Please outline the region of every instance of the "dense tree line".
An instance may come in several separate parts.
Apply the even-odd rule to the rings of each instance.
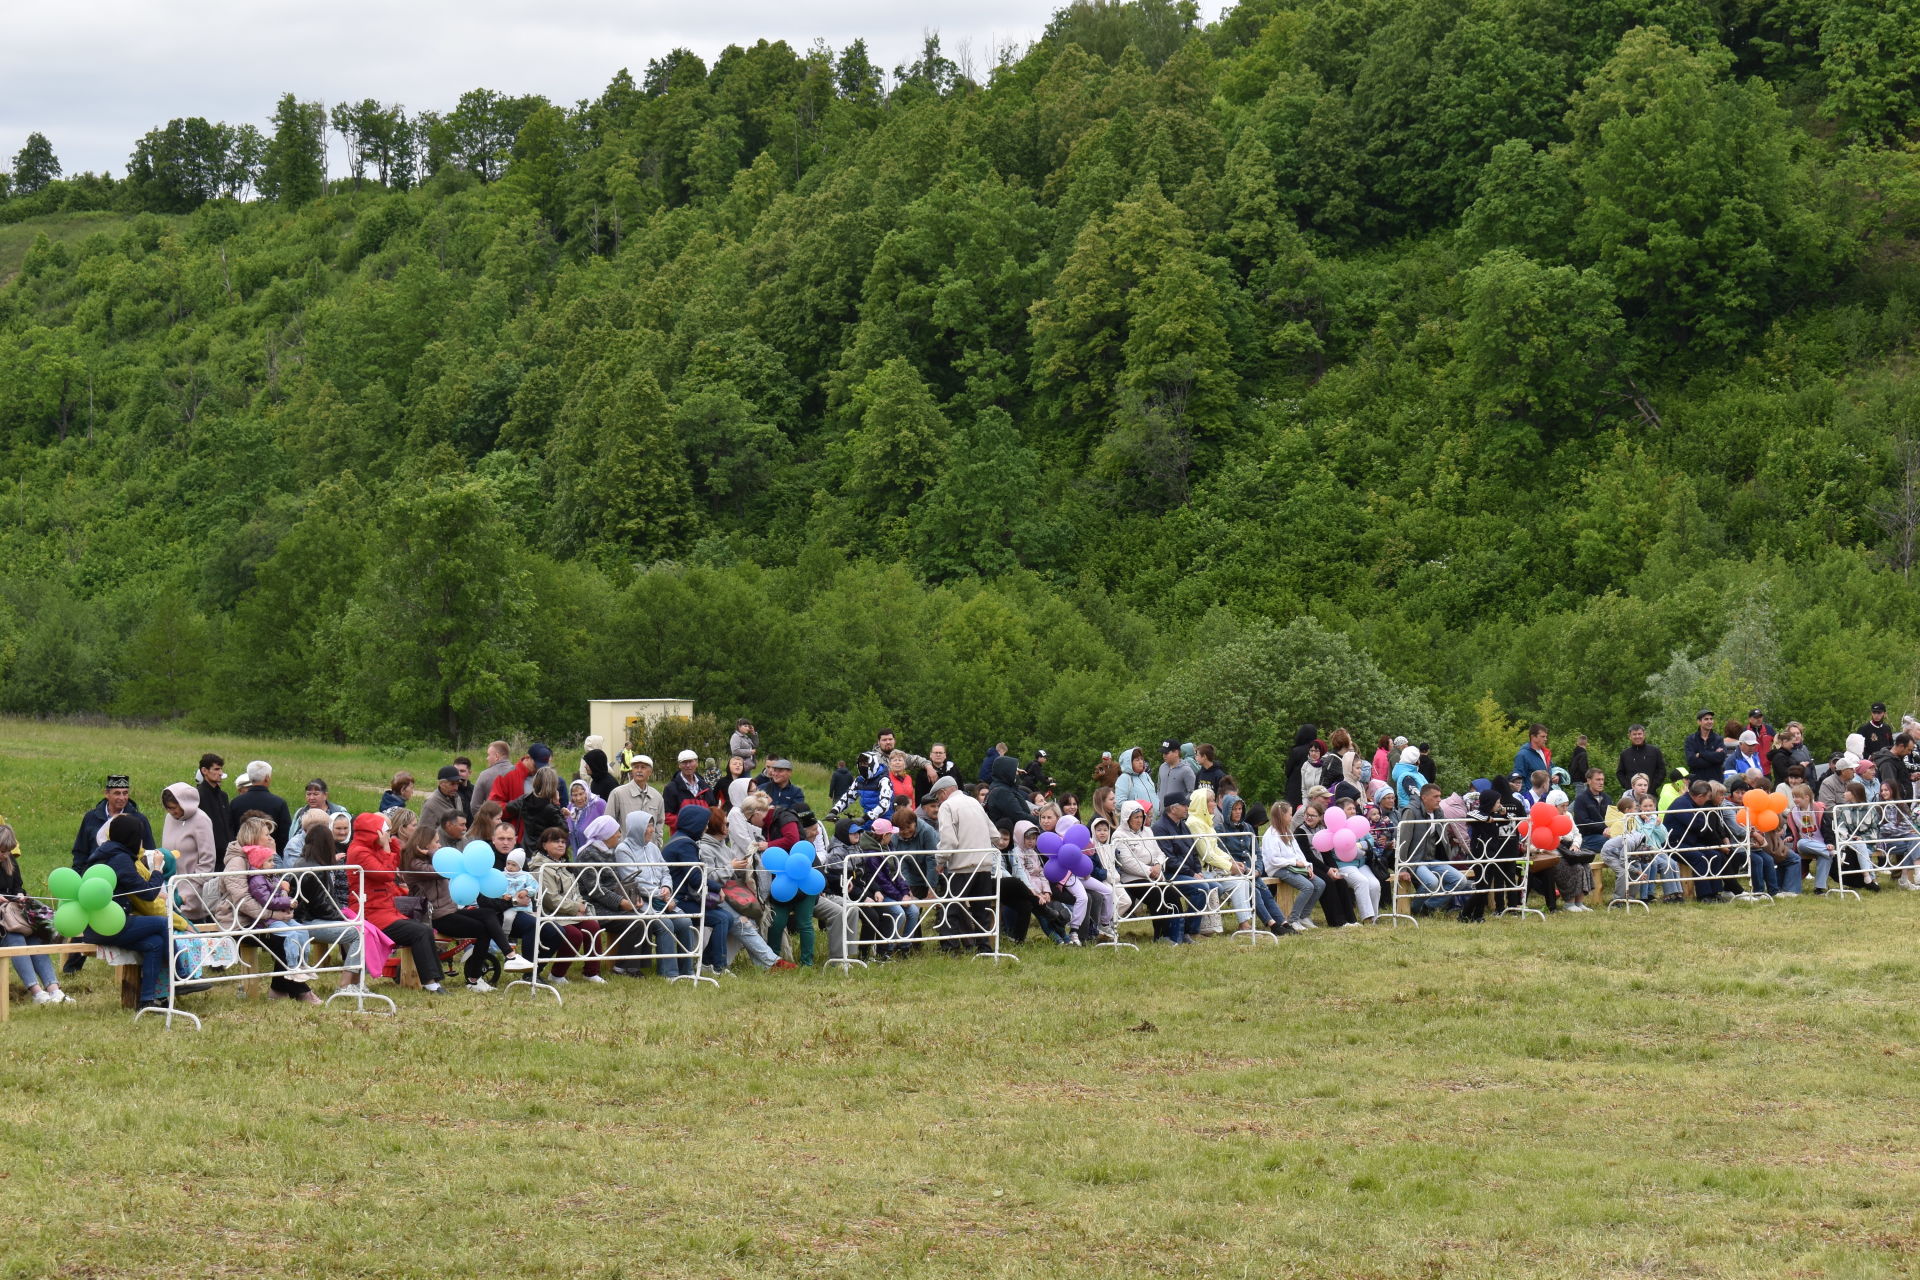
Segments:
[[[1466,766],[1518,716],[1605,736],[1703,695],[1780,698],[1816,732],[1878,695],[1914,698],[1920,401],[1909,388],[1920,178],[1912,3],[1661,0],[1249,0],[1204,26],[1190,4],[1144,1],[1063,8],[1037,44],[976,69],[929,42],[886,76],[861,46],[673,52],[574,106],[476,89],[444,113],[283,98],[266,131],[179,119],[139,140],[126,179],[62,178],[50,148],[35,146],[0,220],[91,206],[138,212],[122,233],[36,247],[0,296],[0,709],[188,716],[221,727],[397,738],[572,727],[586,696],[673,695],[748,713],[793,750],[828,756],[866,740],[877,721],[954,741],[1022,734],[1051,747],[1206,733],[1264,760],[1302,719],[1396,714]],[[352,157],[346,175],[325,172],[329,128]]]

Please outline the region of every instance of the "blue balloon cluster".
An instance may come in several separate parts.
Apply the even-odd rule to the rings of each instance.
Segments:
[[[818,895],[825,887],[825,876],[814,864],[816,849],[811,842],[802,840],[796,843],[790,851],[773,848],[766,849],[762,856],[762,865],[775,876],[770,891],[774,901],[787,902],[802,894]]]
[[[491,845],[483,841],[470,841],[463,849],[442,848],[434,852],[432,859],[434,869],[449,881],[449,893],[456,906],[465,907],[473,904],[482,895],[499,898],[507,893],[508,884],[505,873],[494,866],[494,851]]]

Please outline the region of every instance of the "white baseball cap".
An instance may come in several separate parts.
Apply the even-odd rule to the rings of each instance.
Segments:
[[[692,761],[697,761],[698,757],[697,753],[689,748],[680,752],[677,758],[678,763],[684,763]]]

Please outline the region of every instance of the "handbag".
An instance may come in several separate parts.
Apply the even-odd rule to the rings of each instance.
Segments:
[[[735,880],[729,880],[720,885],[719,894],[725,905],[740,915],[756,920],[760,919],[764,913],[764,908],[757,896],[747,885]]]
[[[398,914],[405,918],[423,922],[427,922],[429,918],[429,908],[427,898],[419,895],[395,895],[392,900],[394,909]]]
[[[26,909],[18,900],[11,898],[0,899],[0,933],[17,934],[27,938],[33,936],[38,932],[37,923],[29,918]]]

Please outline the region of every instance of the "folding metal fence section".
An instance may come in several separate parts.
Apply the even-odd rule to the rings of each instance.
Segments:
[[[1400,908],[1419,902],[1442,902],[1485,897],[1487,913],[1503,917],[1544,917],[1544,911],[1526,905],[1534,852],[1516,830],[1518,817],[1502,820],[1490,835],[1484,834],[1476,852],[1472,819],[1451,817],[1420,818],[1402,817],[1395,829],[1392,885],[1382,887],[1393,894],[1391,911],[1382,910],[1382,918],[1419,924],[1417,916]],[[1408,849],[1431,847],[1424,833],[1432,830],[1441,856],[1408,860]]]
[[[1706,891],[1727,893],[1734,901],[1772,903],[1772,895],[1766,890],[1764,877],[1755,883],[1753,861],[1755,849],[1752,829],[1735,823],[1733,807],[1724,805],[1705,809],[1660,811],[1660,842],[1632,850],[1620,846],[1621,873],[1615,898],[1636,902],[1649,911],[1654,896],[1674,902],[1684,896],[1686,886],[1691,886],[1697,896]],[[1666,822],[1670,813],[1677,812],[1688,820],[1677,834]],[[1710,838],[1717,826],[1726,839]],[[1712,815],[1711,819],[1688,817],[1692,814]],[[1751,887],[1741,887],[1741,880],[1748,880]]]
[[[258,902],[245,882],[257,876],[273,882],[276,893],[286,881],[285,895],[297,900],[299,879],[346,874],[352,901],[364,901],[364,870],[356,864],[327,867],[313,866],[174,874],[166,885],[169,979],[165,1005],[137,1010],[134,1021],[149,1013],[159,1015],[169,1028],[178,1017],[200,1029],[201,1017],[178,1007],[178,987],[184,982],[208,986],[245,984],[276,972],[299,973],[302,979],[331,974],[342,975],[342,987],[326,997],[325,1008],[341,1000],[351,1001],[354,1012],[394,1013],[396,1006],[388,996],[367,990],[364,937],[369,926],[363,919],[323,922],[264,920],[241,924],[237,910],[231,927],[212,922],[180,930],[181,917],[171,909],[176,893],[213,902],[215,893],[228,901]],[[235,972],[209,971],[202,963],[184,979],[179,972],[182,957],[191,954],[203,955],[224,940],[236,951]],[[245,949],[268,952],[278,963],[257,971],[241,957]],[[228,895],[227,888],[237,880],[240,894]],[[385,1010],[367,1008],[370,1001],[385,1006]],[[349,952],[358,953],[355,961],[348,963]],[[346,947],[349,937],[360,945]]]
[[[1001,948],[1003,893],[1007,872],[1001,852],[990,848],[945,851],[937,854],[889,849],[855,851],[828,874],[839,876],[840,898],[846,905],[835,926],[840,955],[825,962],[846,971],[869,964],[857,952],[933,941],[944,947],[971,942],[988,944],[971,952],[976,958],[1019,960],[1018,956]],[[850,893],[855,885],[865,885],[869,870],[876,867],[901,881],[921,880],[925,886],[904,900],[856,900]],[[988,870],[963,874],[907,875],[908,863],[923,857],[951,858],[958,853],[986,859]]]
[[[1247,861],[1232,860],[1244,869],[1239,873],[1221,872],[1201,866],[1201,849],[1193,849],[1197,873],[1173,879],[1163,878],[1117,882],[1132,899],[1124,915],[1116,909],[1114,937],[1097,942],[1096,946],[1138,948],[1117,935],[1120,924],[1194,920],[1192,931],[1199,932],[1199,920],[1208,915],[1222,918],[1227,911],[1255,922],[1259,875],[1257,845]],[[1156,868],[1164,869],[1166,850],[1211,840],[1217,845],[1221,837],[1186,834],[1156,835],[1143,831],[1135,840],[1146,839],[1162,852]],[[1222,919],[1220,929],[1257,947],[1262,939],[1276,943],[1279,937],[1258,927],[1227,929]]]
[[[1898,885],[1920,880],[1920,800],[1880,800],[1836,804],[1831,811],[1831,841],[1829,848],[1832,878],[1827,888],[1830,896],[1859,899],[1860,893],[1845,885],[1845,872],[1856,872],[1874,885],[1883,877],[1893,876]]]
[[[707,883],[706,869],[701,863],[668,863],[670,893],[665,898],[644,895],[638,883],[636,864],[605,862],[571,863],[584,913],[564,914],[547,903],[545,894],[535,912],[533,970],[507,984],[508,989],[524,985],[532,996],[543,991],[564,1003],[558,988],[539,979],[539,964],[581,958],[622,965],[668,962],[690,966],[692,971],[670,975],[668,981],[719,986],[718,980],[703,971],[702,931]],[[573,926],[593,936],[593,950],[580,956],[540,954],[540,941],[550,925],[559,930]],[[630,903],[630,909],[608,912],[594,907],[589,896],[605,892]],[[682,898],[696,904],[688,909],[680,905]]]

